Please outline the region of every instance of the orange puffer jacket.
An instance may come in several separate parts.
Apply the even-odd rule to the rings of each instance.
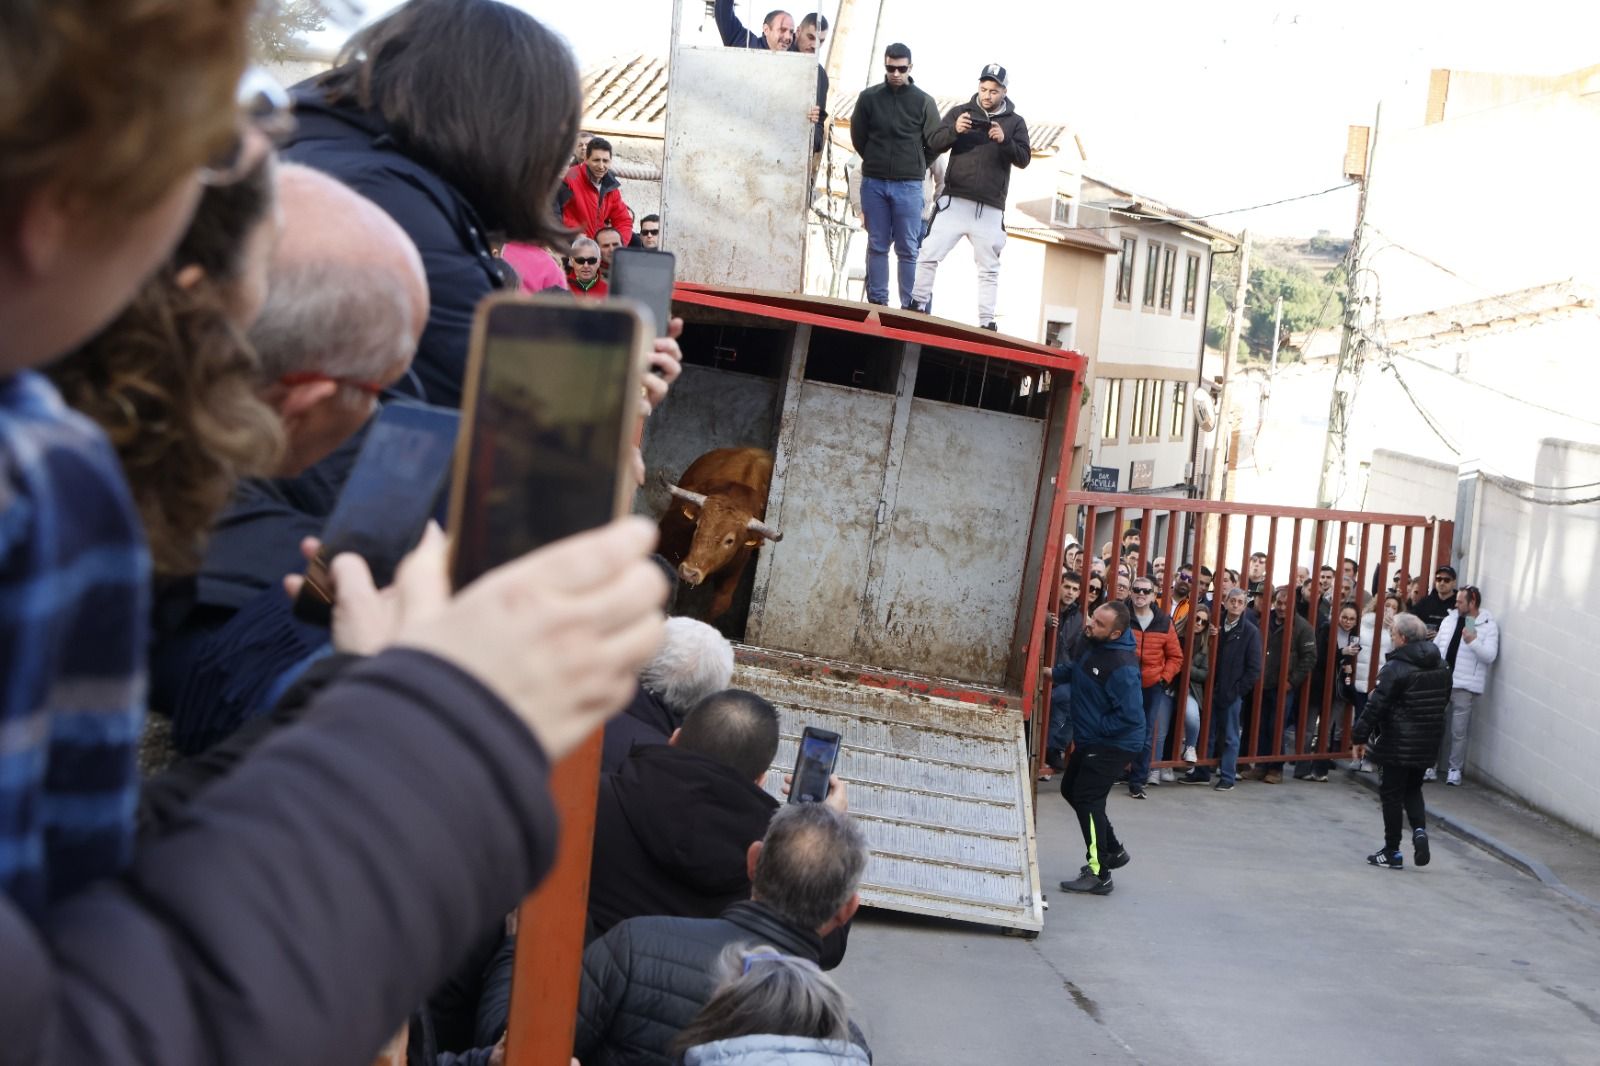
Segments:
[[[1158,684],[1169,684],[1182,670],[1184,658],[1182,648],[1169,615],[1157,608],[1147,627],[1142,627],[1130,604],[1130,628],[1134,635],[1141,672],[1141,685],[1146,689]]]

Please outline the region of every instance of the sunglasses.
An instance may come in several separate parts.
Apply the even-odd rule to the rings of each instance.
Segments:
[[[1441,575],[1435,577],[1435,582],[1439,584],[1446,584],[1453,583],[1455,579],[1448,576]]]
[[[643,229],[640,231],[643,236],[655,236],[660,234],[660,228],[654,229]]]
[[[574,257],[573,262],[580,265],[594,265],[600,262],[600,257]]]
[[[1135,595],[1149,595],[1155,592],[1154,588],[1148,587],[1135,587],[1132,590]]]
[[[1103,591],[1104,585],[1097,583],[1091,583],[1089,587],[1091,592],[1095,593],[1099,593]]]
[[[911,69],[909,64],[899,65],[885,64],[885,69],[887,73],[902,74],[906,73]]]

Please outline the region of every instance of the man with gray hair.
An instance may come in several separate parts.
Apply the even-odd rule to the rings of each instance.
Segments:
[[[569,287],[575,296],[586,298],[601,298],[608,294],[608,284],[601,270],[602,252],[598,242],[585,236],[580,236],[573,243],[568,257],[571,265],[568,277]]]
[[[1411,825],[1416,866],[1425,866],[1431,861],[1423,793],[1424,770],[1432,766],[1440,750],[1452,685],[1451,671],[1438,647],[1429,639],[1426,624],[1415,614],[1400,613],[1391,625],[1394,648],[1379,674],[1377,684],[1352,729],[1355,757],[1379,764],[1382,774],[1379,792],[1386,836],[1382,849],[1366,857],[1369,864],[1386,869],[1402,869],[1404,857],[1400,851],[1402,808]]]
[[[746,867],[752,883],[751,900],[733,904],[715,919],[643,917],[622,922],[586,948],[574,1056],[588,1066],[671,1066],[673,1040],[712,996],[717,984],[717,960],[729,945],[771,945],[784,954],[818,962],[824,937],[849,921],[859,906],[858,888],[867,860],[866,840],[849,816],[826,804],[788,804],[774,814],[764,840],[749,845]],[[866,1047],[857,1031],[852,1040]]]
[[[605,726],[601,773],[617,772],[635,745],[665,744],[693,708],[710,695],[728,688],[735,665],[731,643],[717,630],[704,622],[684,617],[668,618],[665,638],[659,651],[640,675],[640,686],[629,706]]]

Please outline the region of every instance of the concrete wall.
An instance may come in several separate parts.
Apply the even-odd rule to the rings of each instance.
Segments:
[[[1528,501],[1524,496],[1552,497],[1521,484],[1480,479],[1461,569],[1463,581],[1478,585],[1501,628],[1500,652],[1490,676],[1490,687],[1475,713],[1468,774],[1481,776],[1548,813],[1591,834],[1600,834],[1600,703],[1600,656],[1595,655],[1595,636],[1600,633],[1600,503],[1557,507]],[[1548,440],[1541,443],[1538,484],[1563,486],[1600,482],[1600,446]],[[1560,495],[1568,499],[1600,495],[1593,487]]]
[[[1374,452],[1362,508],[1366,511],[1429,515],[1447,520],[1454,518],[1456,508],[1458,468],[1455,464],[1436,461],[1400,452],[1381,449]]]

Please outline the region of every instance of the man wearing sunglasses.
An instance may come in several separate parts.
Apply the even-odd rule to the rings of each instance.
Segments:
[[[568,278],[570,288],[574,295],[583,298],[602,298],[608,293],[608,284],[601,274],[601,250],[597,242],[586,237],[579,237],[572,245],[569,260],[572,268]]]
[[[1156,605],[1158,589],[1151,578],[1141,576],[1132,582],[1130,622],[1139,663],[1145,728],[1143,743],[1133,759],[1129,775],[1129,793],[1132,798],[1145,799],[1145,786],[1174,781],[1173,771],[1158,772],[1151,769],[1152,749],[1159,752],[1165,743],[1173,705],[1173,682],[1183,668],[1184,656],[1170,617]]]
[[[659,251],[661,235],[661,220],[658,214],[649,214],[639,220],[639,224],[632,239],[629,244],[630,248]]]
[[[1457,596],[1456,589],[1457,574],[1454,568],[1448,565],[1441,565],[1435,571],[1433,588],[1419,601],[1411,607],[1410,612],[1422,619],[1431,637],[1437,634],[1441,624],[1450,611],[1455,608]]]
[[[938,128],[940,117],[933,97],[915,86],[911,77],[912,61],[909,47],[899,42],[889,45],[884,54],[885,79],[860,93],[849,125],[853,147],[862,160],[861,208],[869,238],[866,285],[868,303],[887,306],[889,302],[888,252],[892,242],[896,253],[900,307],[913,307],[923,210],[923,177],[929,166],[926,144]]]

